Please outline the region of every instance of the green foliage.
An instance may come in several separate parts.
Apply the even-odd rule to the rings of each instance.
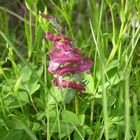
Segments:
[[[132,139],[140,139],[140,80],[140,57],[140,51],[139,47],[140,43],[140,4],[138,0],[131,1],[117,0],[103,0],[99,1],[95,0],[59,0],[61,1],[53,0],[35,0],[15,1],[9,2],[2,0],[0,3],[0,33],[0,140],[51,140],[67,140],[100,140],[107,139],[105,140],[123,139],[127,140]],[[72,77],[65,77],[68,81],[71,78],[78,82],[82,80],[85,87],[84,93],[79,93],[73,89],[67,88],[62,88],[54,87],[52,83],[52,75],[47,71],[49,60],[48,54],[52,44],[44,39],[45,32],[49,31],[59,35],[62,28],[64,29],[67,36],[72,39],[72,47],[76,47],[80,49],[84,56],[90,57],[94,63],[93,67],[90,72],[82,74],[76,74]],[[41,17],[39,13],[45,13],[57,17],[54,21],[47,20]],[[57,25],[59,28],[55,29]]]

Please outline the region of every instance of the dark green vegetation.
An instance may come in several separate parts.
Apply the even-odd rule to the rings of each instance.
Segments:
[[[41,140],[48,139],[57,140],[59,139],[64,140],[68,139],[75,140],[82,140],[86,139],[91,140],[117,140],[127,140],[132,139],[136,140],[140,139],[140,51],[140,4],[139,0],[58,0],[51,1],[45,0],[26,0],[23,2],[16,0],[12,1],[8,0],[1,0],[0,3],[0,140]],[[73,47],[79,48],[84,55],[89,57],[94,61],[94,65],[91,71],[91,75],[86,74],[82,75],[87,82],[86,91],[81,95],[70,89],[62,89],[54,88],[51,82],[53,76],[47,71],[49,59],[48,54],[50,48],[52,44],[44,39],[44,33],[48,31],[59,35],[50,22],[42,18],[39,14],[43,12],[55,16],[64,29],[68,37],[72,38],[73,42]]]

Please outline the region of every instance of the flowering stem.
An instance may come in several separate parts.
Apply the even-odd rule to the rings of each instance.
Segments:
[[[76,92],[75,97],[75,110],[77,117],[79,114],[79,103],[78,94]]]

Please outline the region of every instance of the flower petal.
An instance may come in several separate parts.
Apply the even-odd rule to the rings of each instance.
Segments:
[[[58,63],[53,62],[55,61],[51,61],[50,60],[49,65],[48,71],[52,73],[56,73],[55,72],[58,68],[60,64]]]
[[[85,90],[84,86],[81,84],[77,84],[76,82],[72,81],[68,82],[64,80],[58,82],[58,79],[56,77],[53,79],[53,83],[54,85],[59,87],[59,83],[61,87],[65,88],[69,88],[69,87],[80,91],[81,92]]]

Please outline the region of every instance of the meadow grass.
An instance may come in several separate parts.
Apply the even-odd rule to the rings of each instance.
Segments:
[[[39,1],[35,0],[30,1],[26,0],[24,2],[14,1],[10,3],[7,1],[2,0],[0,7],[0,96],[0,140],[45,140],[43,139],[52,140],[86,140],[127,140],[131,139],[140,140],[140,112],[139,108],[140,100],[140,47],[140,2],[137,0],[118,0],[114,1],[108,0],[73,0],[61,1],[52,0],[48,1],[44,0]],[[59,28],[64,29],[67,36],[72,39],[72,47],[76,47],[82,52],[83,56],[90,57],[94,63],[90,74],[85,73],[81,74],[86,84],[86,90],[81,94],[73,89],[69,88],[56,88],[52,83],[53,75],[48,72],[49,58],[48,54],[52,46],[51,42],[45,40],[44,36],[45,32],[51,32],[58,35],[60,34]],[[56,17],[59,24],[53,23],[41,17],[40,13],[48,14]]]

